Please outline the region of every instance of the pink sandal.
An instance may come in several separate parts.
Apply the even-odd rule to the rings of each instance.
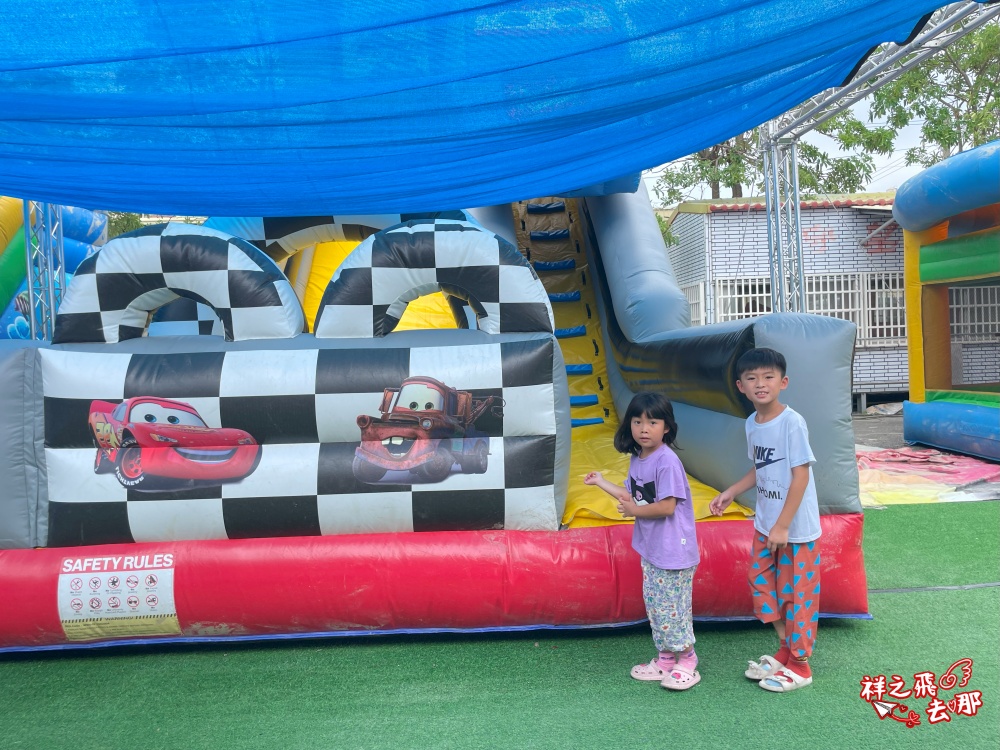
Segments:
[[[661,681],[661,686],[667,689],[678,691],[689,689],[698,683],[701,679],[700,673],[696,670],[688,669],[681,666],[675,666],[673,670]]]
[[[660,666],[660,658],[655,658],[648,663],[640,664],[635,666],[631,669],[630,676],[636,680],[645,681],[661,681],[666,678],[669,674],[670,669],[674,668],[673,660],[663,659],[667,663],[666,668]]]

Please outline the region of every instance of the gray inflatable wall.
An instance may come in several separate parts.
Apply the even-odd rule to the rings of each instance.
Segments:
[[[787,357],[789,384],[782,400],[801,413],[809,426],[811,446],[817,459],[814,471],[822,514],[861,512],[851,419],[851,369],[856,328],[853,323],[833,318],[800,314],[774,314],[746,320],[691,328],[687,302],[675,281],[662,237],[643,185],[636,193],[587,198],[585,203],[591,226],[588,248],[592,268],[603,269],[604,282],[598,300],[612,392],[617,410],[624,410],[635,391],[660,390],[674,402],[682,460],[690,473],[701,481],[722,490],[749,471],[744,422],[753,409],[736,388],[735,362],[743,352],[756,346],[774,348]],[[748,492],[740,500],[753,508],[756,493]]]

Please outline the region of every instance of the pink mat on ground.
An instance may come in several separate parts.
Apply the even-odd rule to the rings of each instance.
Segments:
[[[1000,478],[1000,465],[970,457],[951,454],[932,449],[905,448],[856,453],[858,470],[873,469],[896,474],[916,475],[959,487],[982,481],[990,481]]]

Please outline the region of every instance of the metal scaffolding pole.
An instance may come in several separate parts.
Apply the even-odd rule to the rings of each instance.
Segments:
[[[64,256],[62,222],[62,207],[53,204],[24,200],[25,246],[29,301],[28,319],[31,338],[51,340],[54,327],[55,314],[60,302],[65,283]]]
[[[805,287],[802,257],[802,244],[797,166],[797,141],[793,139],[777,139],[770,136],[773,122],[761,130],[761,143],[764,159],[765,200],[767,219],[772,308],[774,312],[805,312]]]
[[[800,200],[797,169],[797,142],[804,135],[969,33],[1000,15],[1000,3],[959,2],[946,6],[935,12],[913,40],[904,45],[882,44],[861,66],[853,79],[844,86],[827,90],[813,97],[798,107],[761,127],[760,138],[764,164],[764,177],[768,231],[772,311],[802,312],[806,310],[800,214]]]

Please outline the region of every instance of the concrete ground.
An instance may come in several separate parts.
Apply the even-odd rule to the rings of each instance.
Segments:
[[[862,446],[867,446],[885,449],[894,449],[903,447],[905,444],[902,437],[903,427],[902,413],[897,415],[854,415],[852,419],[855,435],[855,443]]]
[[[883,449],[896,449],[906,446],[902,436],[903,426],[902,414],[894,415],[854,415],[852,419],[855,435],[856,446]],[[961,490],[982,500],[1000,500],[1000,481],[980,482],[962,487]]]

